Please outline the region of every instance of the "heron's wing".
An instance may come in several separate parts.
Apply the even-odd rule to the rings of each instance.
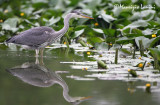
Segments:
[[[14,76],[18,77],[18,78],[26,83],[36,86],[41,87],[48,87],[53,85],[59,78],[55,73],[44,66],[42,65],[32,63],[28,63],[27,61],[27,65],[28,66],[24,67],[21,66],[25,64],[26,65],[25,63],[19,66],[18,66],[8,69],[5,70],[10,73]],[[46,69],[47,71],[48,72],[44,72],[43,69]]]
[[[43,26],[41,27],[37,27],[27,30],[23,32],[18,35],[15,36],[11,38],[6,41],[8,43],[12,43],[24,45],[33,46],[38,46],[48,41],[51,37],[51,33],[54,33],[55,32],[52,28]]]

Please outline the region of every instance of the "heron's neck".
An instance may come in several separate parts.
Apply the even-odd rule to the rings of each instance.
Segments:
[[[69,14],[65,16],[64,21],[64,27],[60,30],[55,33],[56,35],[56,39],[60,38],[68,31],[69,25],[69,20],[73,17],[71,16],[73,15]]]
[[[67,84],[63,81],[59,81],[58,84],[62,86],[63,90],[63,96],[67,102],[74,102],[74,100],[69,94],[69,89]]]

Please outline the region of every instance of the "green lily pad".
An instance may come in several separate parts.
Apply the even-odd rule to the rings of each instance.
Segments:
[[[71,37],[74,38],[75,38],[79,36],[83,33],[85,29],[80,29],[82,30],[76,31],[74,32],[74,36]]]
[[[136,43],[139,48],[139,40],[142,40],[143,45],[145,49],[150,47],[150,45],[154,39],[150,39],[143,36],[139,36],[141,37],[136,37],[135,40]]]
[[[95,44],[95,48],[98,50],[108,50],[108,44],[104,42],[100,42],[102,43],[97,43]]]
[[[136,21],[130,24],[123,28],[123,30],[127,29],[128,28],[134,29],[135,28],[142,27],[146,27],[150,24],[146,21],[144,20],[140,20]]]
[[[7,30],[11,30],[9,31],[16,32],[18,30],[17,25],[18,21],[19,23],[19,18],[13,17],[15,18],[9,18],[3,23],[2,24],[2,29]]]
[[[116,18],[112,17],[112,16],[105,13],[105,11],[102,11],[101,14],[102,18],[107,22],[110,23],[111,21],[118,20]]]

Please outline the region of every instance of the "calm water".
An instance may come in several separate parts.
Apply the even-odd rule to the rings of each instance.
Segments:
[[[145,92],[145,89],[141,88],[137,88],[137,86],[143,86],[147,83],[143,81],[127,82],[115,80],[102,80],[96,79],[91,81],[77,80],[72,79],[66,77],[73,75],[79,76],[83,76],[87,74],[91,74],[91,72],[71,69],[70,64],[61,64],[60,61],[85,61],[86,59],[76,55],[74,55],[72,50],[67,54],[65,49],[58,49],[49,52],[45,52],[45,56],[43,59],[44,64],[41,63],[42,60],[39,58],[40,65],[35,63],[36,59],[34,56],[34,52],[30,51],[29,52],[23,51],[8,51],[0,50],[0,105],[73,105],[77,104],[82,105],[160,105],[160,91],[149,93]],[[63,72],[64,71],[69,71],[69,73]],[[56,73],[58,72],[63,71],[60,73]],[[159,84],[157,82],[157,87]],[[75,98],[80,97],[82,98]]]

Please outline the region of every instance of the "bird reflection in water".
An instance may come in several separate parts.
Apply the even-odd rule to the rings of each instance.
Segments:
[[[34,86],[41,87],[49,87],[55,84],[60,84],[58,85],[62,86],[63,90],[63,95],[66,101],[67,101],[75,105],[77,105],[81,103],[81,102],[90,98],[90,96],[86,97],[72,97],[67,93],[69,93],[69,89],[67,84],[66,83],[60,76],[59,74],[58,76],[58,73],[51,70],[47,68],[42,64],[37,63],[38,62],[40,61],[37,61],[39,59],[36,59],[36,62],[36,63],[30,63],[28,62],[25,63],[20,66],[18,66],[5,70],[7,71],[14,76],[18,77],[20,79],[26,83],[27,83]]]

